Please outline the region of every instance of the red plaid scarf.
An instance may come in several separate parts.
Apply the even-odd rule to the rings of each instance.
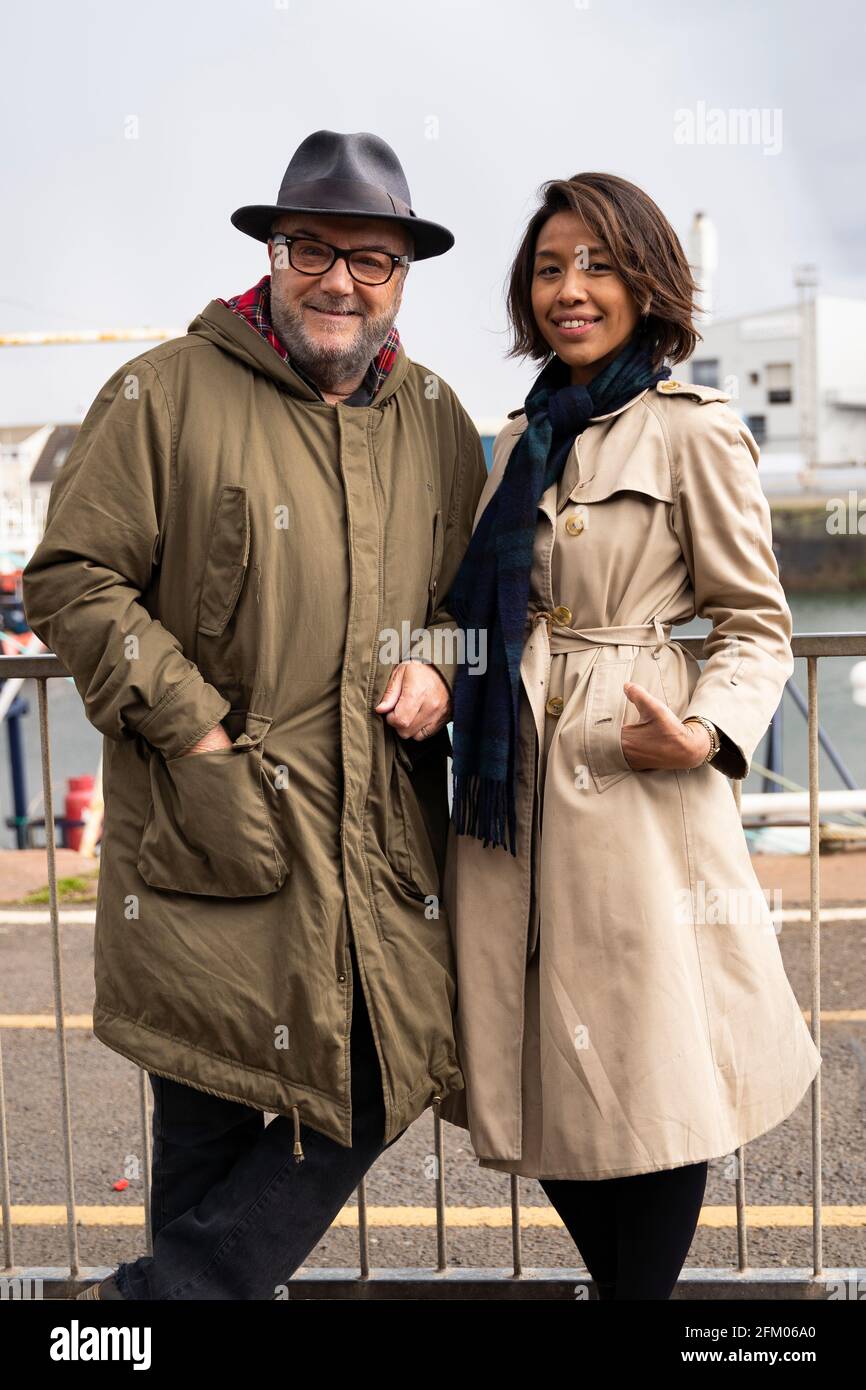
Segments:
[[[241,317],[268,341],[281,358],[291,365],[290,355],[282,342],[273,329],[270,312],[270,274],[268,273],[252,288],[243,293],[228,299],[219,298],[217,302],[223,304]],[[377,393],[393,366],[400,344],[398,330],[393,325],[373,362],[376,376],[373,394]]]

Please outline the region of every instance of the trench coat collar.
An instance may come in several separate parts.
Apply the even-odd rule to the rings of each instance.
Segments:
[[[547,488],[539,501],[539,508],[554,526],[556,517],[573,495],[578,485],[589,482],[594,473],[581,476],[579,452],[581,440],[593,426],[609,420],[633,406],[653,388],[646,387],[633,397],[614,410],[602,415],[591,417],[581,435],[577,436],[575,443],[567,458],[561,477]]]

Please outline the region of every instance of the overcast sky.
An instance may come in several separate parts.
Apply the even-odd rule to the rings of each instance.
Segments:
[[[791,303],[793,265],[816,261],[823,291],[866,297],[866,110],[862,16],[853,0],[734,0],[668,5],[636,0],[403,0],[398,5],[347,0],[148,0],[46,0],[7,8],[2,19],[2,215],[0,219],[0,332],[186,325],[212,298],[244,291],[268,270],[266,247],[232,228],[228,216],[239,204],[274,201],[287,163],[300,140],[316,129],[377,132],[395,148],[406,172],[416,212],[451,227],[456,247],[411,269],[398,324],[407,353],[449,382],[475,417],[498,416],[522,404],[534,374],[530,365],[507,362],[503,282],[541,182],[587,170],[612,171],[644,187],[665,212],[686,247],[692,213],[703,209],[717,224],[720,260],[714,295],[720,317]],[[135,346],[0,349],[0,423],[78,420],[114,368],[146,348]],[[704,112],[762,110],[766,136],[749,144],[738,143],[733,125],[724,144],[677,140],[678,112]]]

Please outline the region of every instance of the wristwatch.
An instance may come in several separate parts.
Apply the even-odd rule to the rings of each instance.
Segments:
[[[711,744],[710,748],[706,756],[701,763],[695,766],[700,766],[705,762],[707,763],[712,762],[719,752],[721,745],[719,734],[716,728],[711,721],[700,715],[692,715],[683,720],[683,723],[694,722],[700,723],[706,730],[710,738]]]

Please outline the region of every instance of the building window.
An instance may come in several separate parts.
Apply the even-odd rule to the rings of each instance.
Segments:
[[[759,373],[755,371],[751,371],[749,374],[749,379],[750,385],[759,385]]]
[[[791,403],[793,399],[793,368],[791,363],[771,363],[766,366],[767,380],[767,399],[769,404]]]
[[[693,359],[691,365],[693,383],[719,389],[719,359]]]
[[[745,417],[745,423],[759,446],[765,442],[766,436],[766,416],[762,415],[751,415]]]

